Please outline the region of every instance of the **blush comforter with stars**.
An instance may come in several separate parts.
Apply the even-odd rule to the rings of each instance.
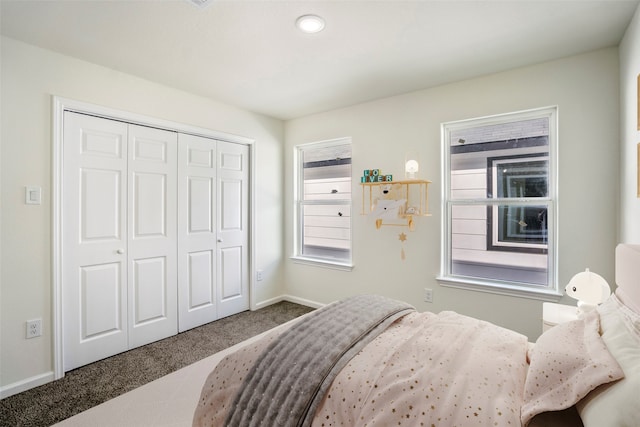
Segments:
[[[328,353],[346,353],[331,375],[316,375],[314,363],[301,367],[296,364],[306,359],[305,350],[315,352],[315,361],[323,358],[318,346],[295,346],[297,340],[309,339],[309,328],[298,328],[301,337],[285,336],[293,357],[273,356],[273,347],[290,329],[277,331],[225,358],[207,378],[194,417],[194,426],[249,425],[253,426],[310,425],[315,427],[334,426],[468,426],[571,425],[575,420],[564,412],[596,386],[620,378],[622,374],[599,337],[597,318],[572,323],[571,328],[555,327],[555,335],[536,345],[532,354],[526,336],[490,323],[453,312],[419,313],[400,304],[382,323],[383,333],[360,333],[364,342],[347,350],[325,346]],[[301,385],[316,392],[315,403],[303,395],[298,409],[283,405],[282,395],[295,400]],[[330,316],[342,319],[345,330],[356,321],[352,316],[336,311]],[[331,341],[327,335],[310,338],[319,342]],[[267,382],[267,387],[254,383],[258,376]],[[269,415],[256,407],[267,405]],[[252,404],[241,403],[246,396]],[[311,317],[299,322],[314,322]],[[547,416],[559,413],[557,419]],[[268,370],[275,364],[280,368]]]

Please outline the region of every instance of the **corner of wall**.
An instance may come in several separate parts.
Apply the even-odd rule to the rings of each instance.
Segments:
[[[619,214],[618,241],[624,243],[640,243],[640,224],[637,219],[640,215],[640,198],[638,194],[640,183],[638,179],[640,164],[638,157],[638,144],[640,144],[640,87],[640,34],[640,6],[638,6],[621,42],[619,48],[620,76],[620,109],[621,113],[620,122],[620,167]]]

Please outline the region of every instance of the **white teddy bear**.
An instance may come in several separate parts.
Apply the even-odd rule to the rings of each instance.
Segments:
[[[610,287],[604,278],[596,273],[590,272],[588,268],[583,272],[576,274],[565,288],[566,295],[578,300],[578,313],[584,313],[594,308],[608,298],[611,293]]]

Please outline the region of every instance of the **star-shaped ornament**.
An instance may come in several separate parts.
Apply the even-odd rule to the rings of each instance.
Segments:
[[[407,236],[404,232],[399,234],[399,240],[403,242],[406,241],[407,237]]]

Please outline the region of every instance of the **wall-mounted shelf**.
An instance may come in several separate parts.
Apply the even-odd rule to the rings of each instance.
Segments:
[[[415,227],[414,216],[432,216],[428,212],[428,185],[432,181],[424,180],[403,180],[405,181],[373,182],[361,183],[362,189],[362,206],[361,215],[373,214],[376,218],[376,229],[384,225],[407,226],[412,232]],[[389,192],[384,193],[385,189]]]

